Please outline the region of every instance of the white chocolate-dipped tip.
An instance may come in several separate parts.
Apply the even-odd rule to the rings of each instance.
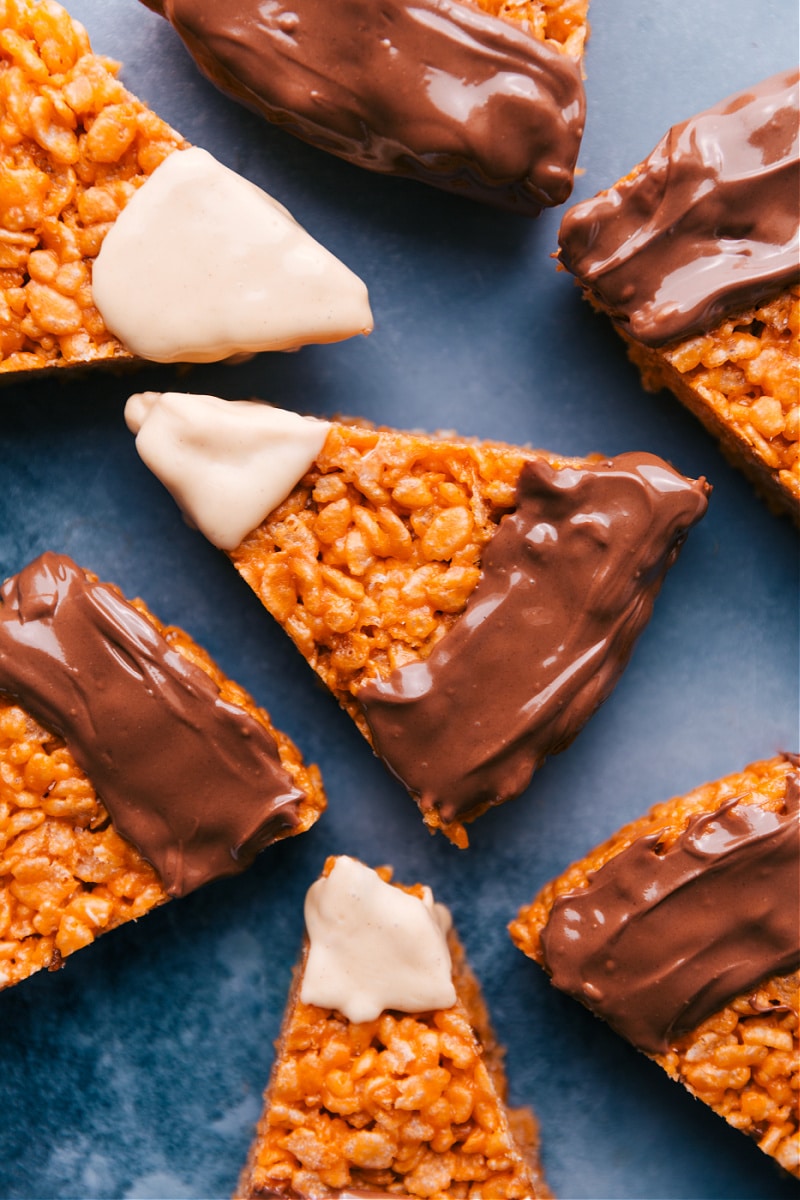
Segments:
[[[309,946],[300,995],[302,1002],[340,1011],[349,1021],[357,1023],[376,1019],[387,1008],[415,1014],[452,1007],[456,1000],[451,960],[446,938],[450,915],[443,906],[435,904],[428,888],[423,900],[382,881],[376,872],[346,855],[337,859],[329,875],[316,881],[306,894],[305,915]]]
[[[146,392],[132,395],[125,405],[125,421],[136,437],[136,449],[145,463],[170,492],[189,522],[221,550],[232,550],[287,497],[312,464],[323,446],[330,423],[252,401],[228,401],[209,395]]]
[[[125,404],[124,415],[127,427],[134,435],[138,434],[145,420],[158,400],[160,393],[151,391],[132,395]]]
[[[172,152],[132,197],[107,234],[93,267],[92,297],[107,327],[135,356],[159,362],[208,362],[269,350],[291,350],[310,343],[328,343],[371,331],[373,324],[366,286],[350,269],[314,240],[275,199],[197,147]]]

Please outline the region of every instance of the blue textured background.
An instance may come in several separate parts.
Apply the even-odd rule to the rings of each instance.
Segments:
[[[325,773],[331,808],[309,835],[266,852],[246,876],[211,886],[101,940],[54,975],[40,975],[0,997],[0,1197],[168,1198],[229,1196],[246,1154],[301,933],[303,895],[330,851],[394,863],[399,879],[426,881],[452,910],[507,1047],[512,1099],[532,1104],[541,1118],[544,1162],[552,1188],[562,1199],[738,1200],[797,1195],[796,1186],[754,1147],[576,1004],[558,994],[506,938],[505,924],[545,881],[648,805],[798,741],[797,537],[787,521],[772,516],[689,415],[669,395],[647,396],[606,321],[591,312],[552,261],[560,212],[529,223],[408,182],[371,176],[301,144],[218,95],[200,78],[171,29],[133,0],[75,0],[71,11],[87,25],[96,49],[124,60],[123,80],[192,140],[267,189],[368,282],[377,324],[370,339],[259,358],[239,368],[146,368],[134,374],[20,384],[0,390],[0,575],[10,574],[46,547],[66,553],[187,629],[264,705]],[[388,775],[225,559],[185,526],[171,500],[140,463],[121,417],[127,393],[148,387],[258,396],[317,415],[345,412],[404,427],[443,428],[548,447],[568,454],[641,448],[661,453],[687,474],[706,473],[716,487],[707,518],[691,536],[617,690],[568,751],[545,766],[526,795],[473,825],[471,849],[462,853],[425,832],[412,802]],[[586,66],[589,112],[576,199],[607,186],[648,152],[670,124],[793,62],[798,29],[792,0],[677,0],[659,5],[595,0]]]

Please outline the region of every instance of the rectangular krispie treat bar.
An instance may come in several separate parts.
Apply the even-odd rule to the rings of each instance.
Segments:
[[[654,807],[548,884],[509,926],[514,943],[549,973],[555,985],[581,1000],[737,1129],[749,1135],[788,1171],[800,1177],[798,1102],[800,1095],[800,825],[800,757],[785,755],[750,765],[746,769]]]
[[[671,389],[719,441],[726,456],[749,476],[773,508],[786,510],[800,523],[800,249],[798,245],[800,173],[797,71],[772,77],[671,129],[648,158],[615,185],[569,210],[561,223],[559,259],[576,277],[594,305],[612,317],[648,390]]]
[[[569,459],[506,445],[374,428],[354,422],[312,420],[253,402],[226,402],[213,397],[150,394],[131,397],[125,413],[143,459],[172,492],[192,523],[229,554],[234,564],[387,765],[415,797],[430,830],[440,829],[460,847],[468,842],[464,823],[521,792],[546,756],[564,748],[612,690],[652,609],[655,596],[688,531],[706,510],[707,485],[684,477],[653,455],[629,452],[612,459]]]
[[[388,867],[373,871],[350,857],[329,858],[322,876],[310,889],[305,905],[307,936],[290,995],[256,1137],[236,1194],[240,1198],[272,1197],[290,1200],[407,1196],[440,1200],[461,1200],[478,1196],[493,1200],[529,1200],[550,1195],[539,1166],[537,1125],[529,1109],[507,1109],[503,1053],[494,1035],[483,998],[447,912],[426,887],[392,885]]]
[[[244,870],[265,845],[308,829],[325,809],[325,799],[316,767],[304,765],[298,749],[181,628],[163,626],[138,599],[128,603],[117,589],[81,570],[68,557],[46,552],[0,588],[0,990],[43,968],[58,969],[66,957],[103,933],[209,881]]]
[[[208,361],[264,349],[290,349],[312,341],[329,342],[371,329],[372,321],[365,285],[303,230],[280,204],[200,149],[193,148],[117,80],[119,64],[93,53],[85,29],[53,0],[5,0],[0,38],[0,375],[136,357],[164,361]]]
[[[168,18],[205,75],[225,92],[302,139],[369,170],[415,178],[450,191],[531,216],[568,198],[586,117],[581,62],[587,31],[588,0],[415,0],[351,1],[343,6],[318,0],[277,0],[267,11],[259,0],[233,0],[213,6],[204,0],[144,0],[148,7]]]

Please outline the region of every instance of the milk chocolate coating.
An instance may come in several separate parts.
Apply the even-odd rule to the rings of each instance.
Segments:
[[[800,771],[789,775],[783,811],[769,812],[736,796],[713,813],[696,816],[668,849],[660,850],[658,832],[637,840],[598,870],[585,890],[558,897],[542,935],[544,963],[556,986],[576,997],[647,1054],[665,1053],[681,1033],[693,1029],[739,994],[768,977],[785,974],[800,965],[800,843],[799,839]]]
[[[465,819],[488,804],[498,804],[522,792],[544,757],[565,747],[614,686],[650,613],[654,598],[687,530],[706,510],[706,484],[683,478],[663,461],[649,454],[626,454],[590,467],[556,469],[543,461],[527,461],[518,480],[515,512],[504,517],[482,556],[480,580],[462,615],[424,661],[408,664],[362,686],[357,693],[378,754],[418,800],[423,812],[436,808],[444,823]]]
[[[336,0],[214,0],[166,0],[155,6],[171,21],[201,69],[214,83],[303,139],[370,170],[415,177],[432,184],[529,215],[568,199],[585,120],[585,100],[579,62],[541,43],[519,25],[484,12],[476,5],[450,0]]]
[[[798,142],[798,71],[775,76],[670,129],[651,155],[629,176],[608,190],[568,211],[561,224],[559,258],[632,337],[650,346],[712,328],[728,315],[768,299],[800,276],[800,160]]]
[[[93,582],[67,557],[47,552],[7,581],[0,590],[0,690],[9,694],[46,727],[59,734],[96,789],[116,828],[155,867],[168,894],[182,895],[212,879],[244,870],[261,848],[298,824],[298,807],[303,797],[281,764],[272,733],[241,708],[222,699],[213,680],[169,645],[154,626],[109,585]]]

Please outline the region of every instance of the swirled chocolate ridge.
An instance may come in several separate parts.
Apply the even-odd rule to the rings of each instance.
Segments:
[[[523,28],[458,0],[339,0],[335,5],[321,0],[166,0],[146,0],[173,24],[200,67],[213,82],[301,138],[367,169],[421,178],[431,184],[534,216],[545,206],[562,203],[569,196],[585,118],[585,96],[578,62],[537,40]]]
[[[297,825],[302,795],[282,766],[272,733],[241,708],[222,699],[213,680],[171,646],[155,627],[110,585],[92,581],[69,557],[48,552],[6,581],[0,590],[0,688],[19,701],[38,721],[61,736],[96,789],[117,829],[156,869],[168,894],[182,895],[212,879],[242,871],[265,845]]]
[[[670,129],[649,157],[624,179],[605,192],[568,210],[561,224],[559,258],[631,337],[653,346],[714,326],[728,314],[764,301],[800,276],[800,159],[798,127],[798,71],[777,75]]]
[[[480,579],[462,615],[425,660],[395,669],[387,678],[368,681],[357,692],[378,755],[417,798],[423,813],[434,808],[444,823],[460,820],[521,793],[546,755],[564,748],[613,688],[652,609],[653,601],[687,531],[706,511],[706,484],[686,479],[654,455],[629,453],[587,468],[556,469],[544,461],[527,461],[518,480],[515,512],[504,517],[483,554]]]
[[[681,1033],[693,1029],[735,997],[769,976],[785,974],[800,965],[800,920],[797,904],[800,893],[800,771],[789,774],[783,811],[771,812],[735,796],[714,812],[695,816],[674,843],[662,851],[657,833],[639,839],[611,859],[592,876],[587,889],[558,897],[542,935],[543,962],[556,986],[577,998],[648,1054],[664,1053]]]

